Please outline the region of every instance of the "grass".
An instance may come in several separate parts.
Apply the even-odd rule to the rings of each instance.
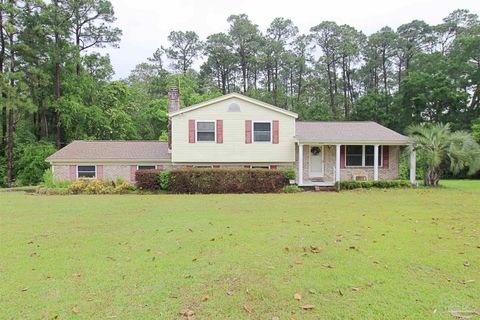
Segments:
[[[351,191],[347,192],[256,195],[211,195],[37,196],[16,192],[0,193],[0,319],[39,319],[43,317],[65,319],[180,319],[179,310],[189,309],[195,312],[195,319],[271,319],[275,316],[285,319],[452,319],[449,310],[478,310],[480,306],[480,181],[444,181],[444,188],[428,189]],[[309,304],[316,306],[313,310],[304,310],[299,307]],[[310,246],[321,247],[320,253],[312,253]],[[292,297],[297,291],[303,296],[299,302]],[[243,309],[246,304],[254,308],[250,314]],[[208,295],[208,301],[201,301],[203,295]]]

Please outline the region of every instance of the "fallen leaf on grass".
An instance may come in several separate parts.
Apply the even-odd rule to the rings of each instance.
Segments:
[[[116,261],[116,259],[110,256],[107,256],[106,258],[112,261]]]
[[[78,278],[81,277],[81,273],[79,272],[75,272],[73,275],[73,276]]]
[[[33,252],[29,255],[32,257],[38,256],[39,255],[35,252]]]
[[[193,310],[187,309],[183,309],[179,312],[180,314],[180,315],[187,318],[187,319],[191,319],[194,315],[195,314]]]
[[[287,246],[285,246],[284,249],[286,252],[289,252],[289,247]]]
[[[294,299],[297,300],[301,300],[302,299],[302,295],[299,293],[295,293],[294,295]]]
[[[24,292],[28,290],[28,287],[25,287],[20,290],[23,292]]]
[[[274,316],[273,315],[272,320],[280,320],[280,317],[276,316]]]
[[[192,260],[193,262],[197,261],[197,258],[195,256]]]
[[[322,264],[322,266],[327,268],[332,269],[334,268],[334,266],[330,264]]]
[[[303,261],[301,259],[297,259],[295,262],[295,264],[303,264]]]
[[[353,286],[352,291],[356,292],[361,291],[361,288],[355,287],[354,288]]]
[[[72,308],[72,312],[75,313],[79,313],[80,311],[79,307],[76,306]]]
[[[463,284],[471,283],[475,281],[476,280],[468,280],[462,279],[457,281],[460,283]]]
[[[236,293],[232,290],[227,290],[226,294],[229,296],[232,296]]]
[[[339,288],[338,292],[340,296],[341,296],[345,295],[343,293]]]
[[[305,310],[310,310],[315,308],[315,306],[311,304],[307,304],[300,307]]]
[[[209,299],[209,295],[204,295],[201,297],[201,301],[204,302],[205,302]]]
[[[313,253],[320,253],[321,249],[319,247],[315,246],[310,245],[312,246],[310,246],[310,251]]]
[[[244,310],[248,313],[252,313],[253,311],[253,309],[251,305],[247,304],[246,303],[243,307]]]
[[[469,267],[470,265],[469,261],[464,261],[463,265],[466,267]]]
[[[456,318],[465,319],[471,319],[477,316],[480,316],[480,311],[472,310],[474,311],[449,311],[450,315]]]

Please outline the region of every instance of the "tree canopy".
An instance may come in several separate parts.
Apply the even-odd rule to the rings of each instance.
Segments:
[[[333,21],[320,21],[306,33],[301,33],[293,21],[285,17],[275,18],[264,31],[245,14],[227,16],[224,31],[201,38],[194,30],[172,30],[167,42],[159,46],[146,61],[140,61],[125,79],[113,80],[114,71],[109,56],[94,51],[98,48],[119,46],[122,32],[117,26],[114,8],[109,0],[0,0],[0,183],[36,183],[38,169],[29,178],[20,159],[22,154],[38,160],[52,146],[57,149],[76,139],[158,139],[165,137],[168,86],[175,85],[180,88],[182,107],[232,92],[238,92],[298,113],[301,120],[372,120],[403,133],[408,126],[425,122],[448,123],[452,130],[473,130],[477,138],[480,124],[480,21],[478,15],[462,9],[452,12],[437,26],[418,20],[407,22],[395,30],[388,26],[368,35],[350,25],[340,25]]]

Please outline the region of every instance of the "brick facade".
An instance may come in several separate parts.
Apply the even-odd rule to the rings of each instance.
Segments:
[[[379,180],[394,180],[399,179],[399,170],[400,148],[399,146],[389,146],[389,164],[388,168],[379,167]],[[334,182],[335,178],[335,164],[336,150],[335,145],[323,145],[324,169],[323,167],[324,175],[320,178],[315,178],[315,181]],[[341,168],[340,180],[353,180],[354,175],[366,175],[368,180],[373,180],[373,167],[354,167],[350,168]],[[309,175],[310,145],[304,145],[303,154],[303,178],[304,182],[310,181],[311,177]],[[295,169],[297,173],[297,180],[298,178],[298,163],[299,159],[298,152],[298,145],[296,148],[296,160]]]

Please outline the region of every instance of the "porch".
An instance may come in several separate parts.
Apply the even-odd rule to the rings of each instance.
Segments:
[[[331,144],[311,142],[305,143],[299,142],[296,147],[296,159],[297,185],[304,187],[329,187],[334,186],[337,181],[354,180],[399,180],[400,145],[366,144],[351,143],[345,144]],[[410,180],[415,184],[415,154],[412,154],[411,158],[411,175]]]

